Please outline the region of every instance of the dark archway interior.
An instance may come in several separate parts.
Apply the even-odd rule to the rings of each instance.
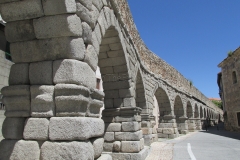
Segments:
[[[187,117],[189,118],[193,118],[193,111],[192,106],[190,102],[187,102]]]
[[[142,114],[147,113],[149,112],[146,105],[145,91],[143,83],[142,77],[139,71],[138,72],[136,78],[136,96],[135,94],[136,98],[136,106],[142,108]]]
[[[179,118],[180,117],[184,116],[184,110],[182,101],[180,97],[181,96],[177,96],[175,99],[174,108],[174,113],[176,117],[176,122],[179,123],[181,122]]]
[[[197,105],[195,105],[194,118],[199,118],[199,110]]]
[[[201,106],[200,108],[200,117],[201,119],[204,118],[203,108]]]
[[[159,108],[160,116],[159,120],[161,120],[162,119],[164,115],[170,115],[171,113],[171,107],[169,99],[167,94],[162,88],[158,88],[155,93],[155,96],[157,100]]]

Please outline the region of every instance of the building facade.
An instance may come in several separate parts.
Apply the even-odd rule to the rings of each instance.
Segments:
[[[221,68],[221,73],[218,74],[218,84],[220,89],[219,93],[223,103],[224,116],[225,124],[225,128],[226,130],[235,131],[240,131],[240,97],[239,99],[240,91],[240,47],[233,52],[217,66]]]

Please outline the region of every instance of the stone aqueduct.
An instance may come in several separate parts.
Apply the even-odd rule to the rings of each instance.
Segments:
[[[148,146],[159,137],[176,138],[180,133],[182,134],[201,129],[204,119],[210,116],[212,124],[217,123],[223,113],[176,70],[149,50],[142,41],[136,28],[126,0],[0,0],[1,6],[1,15],[6,22],[5,35],[10,44],[11,53],[14,64],[11,69],[9,80],[9,86],[2,89],[6,109],[2,132],[5,139],[0,142],[0,158],[5,159],[95,159],[127,159],[145,159],[148,153]],[[104,93],[96,88],[96,77],[95,72],[98,65],[102,74]],[[158,118],[153,114],[154,106],[154,95],[157,100],[160,113]],[[105,108],[100,119],[100,109],[104,103]]]

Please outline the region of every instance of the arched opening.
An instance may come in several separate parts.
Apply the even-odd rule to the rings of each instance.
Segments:
[[[133,94],[129,93],[130,86],[129,79],[128,69],[124,53],[118,34],[117,30],[116,29],[112,27],[107,30],[104,37],[103,38],[100,46],[99,61],[98,66],[99,66],[102,79],[104,93],[105,93],[104,103],[104,107],[108,109],[113,108],[129,107],[134,104],[134,99]],[[124,98],[126,102],[126,98],[133,98],[128,100],[132,102],[132,103],[129,102],[124,104]]]
[[[233,71],[232,74],[232,80],[233,84],[237,83],[237,78],[236,71]]]
[[[184,115],[184,110],[182,101],[180,97],[181,96],[176,96],[174,106],[174,113],[176,117],[176,122],[179,123],[182,121],[178,118],[180,117],[183,117]]]
[[[160,123],[162,121],[164,116],[167,115],[171,115],[171,106],[170,101],[167,94],[162,88],[158,88],[155,93],[155,97],[156,97],[159,108],[159,114],[160,112],[159,118]]]
[[[196,127],[196,124],[194,118],[193,120],[194,116],[193,108],[190,102],[188,100],[187,105],[187,110],[188,124],[188,129],[190,132],[195,131]]]
[[[120,152],[128,152],[120,148],[122,141],[128,142],[132,138],[125,135],[120,136],[121,133],[133,132],[137,134],[141,135],[142,133],[139,121],[140,117],[140,110],[135,106],[146,106],[142,102],[145,94],[139,91],[143,89],[142,80],[140,79],[137,83],[137,95],[136,93],[131,81],[130,82],[129,70],[127,62],[127,57],[124,52],[120,38],[118,32],[114,27],[110,27],[105,33],[100,45],[98,59],[98,64],[100,71],[102,80],[103,92],[105,93],[104,102],[104,109],[102,114],[102,118],[105,124],[105,128],[103,150],[105,152],[112,152],[112,154],[116,154]],[[136,143],[144,142],[140,136],[134,139]],[[143,148],[143,144],[142,147],[135,150],[134,149],[134,153],[139,153]],[[129,124],[122,122],[127,122],[131,119],[131,128],[127,128]],[[113,147],[112,143],[116,143],[117,147]],[[118,137],[117,138],[113,135],[119,135]],[[140,97],[142,98],[136,98],[136,96]],[[130,146],[130,149],[134,148]]]
[[[203,119],[204,117],[203,110],[202,106],[200,106],[200,118]]]
[[[199,118],[199,110],[197,105],[195,105],[194,116],[194,118]]]
[[[184,109],[182,101],[180,97],[181,96],[176,96],[174,104],[174,113],[176,117],[176,120],[178,131],[181,133],[182,130],[186,130],[186,127],[184,127],[185,123],[186,118],[185,120],[184,117]]]
[[[205,120],[207,116],[205,115],[207,115],[206,110],[204,107],[204,118]]]
[[[136,101],[136,106],[142,108],[142,114],[147,114],[149,113],[149,109],[148,111],[146,104],[145,91],[141,74],[140,75],[140,71],[138,71],[137,74],[135,81],[136,86],[135,87],[136,93],[135,95],[136,99],[135,97]]]
[[[193,118],[193,111],[191,103],[188,101],[187,104],[187,117],[189,118]]]

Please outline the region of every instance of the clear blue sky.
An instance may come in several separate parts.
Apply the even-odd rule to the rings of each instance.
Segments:
[[[227,55],[227,52],[231,50],[233,51],[240,46],[240,0],[128,0],[134,20],[141,37],[150,50],[156,54],[179,71],[184,77],[193,81],[193,85],[199,89],[202,93],[208,97],[219,97],[218,93],[217,78],[217,73],[221,71],[217,66]]]

